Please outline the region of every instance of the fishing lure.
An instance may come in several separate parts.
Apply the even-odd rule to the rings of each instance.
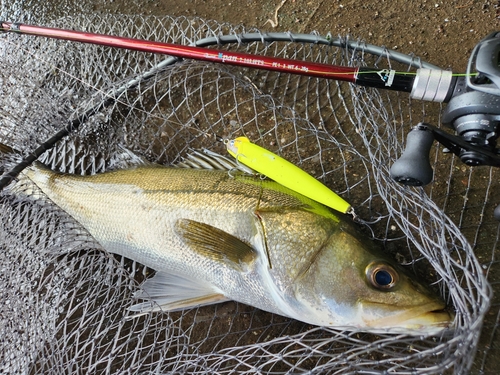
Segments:
[[[235,139],[227,141],[226,146],[229,153],[239,162],[268,177],[286,187],[316,201],[334,209],[342,213],[352,212],[351,205],[319,181],[298,167],[281,157],[264,148],[253,143],[246,137],[239,137]]]

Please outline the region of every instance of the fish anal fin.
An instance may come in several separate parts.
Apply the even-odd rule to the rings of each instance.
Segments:
[[[211,259],[225,264],[241,272],[246,272],[251,269],[258,255],[257,251],[249,245],[236,237],[222,230],[207,224],[187,219],[179,219],[175,225],[175,231],[191,249],[204,256]]]
[[[228,299],[216,289],[211,287],[206,283],[195,280],[188,277],[169,273],[157,272],[154,277],[145,281],[141,290],[134,294],[135,298],[147,300],[129,307],[130,311],[137,312],[139,316],[147,312],[160,311],[175,311],[227,301]]]

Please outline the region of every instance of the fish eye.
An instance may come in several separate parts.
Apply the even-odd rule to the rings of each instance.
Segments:
[[[382,290],[389,290],[393,288],[396,284],[399,278],[397,271],[391,266],[385,263],[381,262],[373,262],[367,266],[366,271],[366,276],[368,281],[374,288]]]

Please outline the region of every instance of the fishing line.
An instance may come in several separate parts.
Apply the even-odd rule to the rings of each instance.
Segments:
[[[25,157],[9,171],[5,172],[0,179],[0,191],[11,183],[22,171],[28,167],[44,153],[54,147],[56,143],[76,130],[92,116],[114,103],[120,104],[138,111],[153,118],[163,119],[162,117],[153,114],[139,108],[134,107],[125,101],[121,101],[118,97],[128,90],[132,89],[143,80],[136,77],[116,89],[107,92],[88,82],[62,69],[48,61],[41,59],[32,52],[9,41],[5,42],[16,46],[16,48],[20,48],[36,60],[48,65],[53,69],[77,81],[103,95],[105,99],[95,106],[85,111],[69,122],[65,127],[58,131],[48,139],[40,144],[32,153]],[[157,67],[155,67],[141,76],[147,75],[154,76],[150,72]],[[179,125],[184,126],[182,123],[169,120],[169,122]]]
[[[350,67],[274,57],[256,55],[245,53],[225,51],[194,46],[188,46],[101,34],[54,28],[36,26],[17,23],[1,22],[0,26],[3,31],[87,43],[132,50],[170,55],[175,57],[222,63],[226,64],[309,76],[339,80],[354,83],[358,85],[412,93],[415,88],[414,84],[421,73],[417,71],[417,75],[409,75],[405,72],[401,73],[391,69],[382,69],[362,67]],[[424,72],[423,79],[444,80],[439,85],[448,86],[448,78],[452,77],[450,72],[437,76],[433,73]],[[437,98],[433,97],[432,101],[445,101],[442,92]],[[449,87],[440,87],[435,89],[448,91]],[[426,101],[430,95],[424,95]]]
[[[7,329],[26,322],[24,331],[6,330],[7,361],[12,372],[30,372],[28,366],[40,373],[53,373],[53,363],[69,371],[76,366],[106,367],[118,372],[132,368],[142,372],[179,370],[196,374],[235,371],[256,368],[281,374],[293,372],[390,372],[404,374],[416,369],[423,373],[470,372],[475,352],[484,353],[484,347],[496,343],[488,337],[478,346],[481,324],[485,321],[483,333],[498,331],[495,314],[487,314],[491,294],[485,281],[488,270],[479,267],[498,244],[498,232],[485,215],[476,226],[478,210],[486,184],[496,183],[476,175],[481,182],[464,202],[463,232],[459,231],[446,215],[456,216],[462,207],[453,205],[444,210],[443,203],[433,204],[428,192],[435,192],[438,203],[444,186],[450,187],[449,199],[455,202],[462,200],[461,174],[459,167],[440,174],[438,183],[424,190],[402,187],[389,178],[386,167],[401,152],[402,140],[412,116],[433,116],[423,112],[415,101],[408,102],[405,95],[384,95],[380,90],[358,90],[317,80],[253,71],[248,74],[269,98],[257,95],[249,98],[241,93],[243,79],[228,87],[223,66],[213,64],[213,69],[201,70],[167,69],[157,78],[118,98],[147,109],[135,98],[150,93],[142,88],[152,84],[160,90],[170,89],[169,83],[185,83],[173,91],[183,102],[178,105],[170,96],[160,103],[165,112],[152,109],[152,114],[170,116],[173,110],[212,118],[214,106],[238,114],[238,125],[222,121],[208,130],[224,136],[241,134],[267,145],[262,134],[270,134],[282,154],[322,171],[323,177],[354,204],[362,217],[379,224],[364,227],[366,234],[385,245],[388,252],[415,265],[416,271],[430,283],[439,280],[440,293],[458,313],[454,331],[438,337],[413,337],[391,334],[372,335],[335,329],[314,327],[231,304],[215,309],[197,309],[175,314],[147,315],[135,325],[123,327],[123,316],[114,312],[130,308],[131,283],[125,277],[139,275],[135,268],[117,271],[115,263],[108,267],[109,259],[81,251],[82,261],[60,256],[46,272],[48,251],[69,252],[74,244],[75,235],[51,229],[61,221],[27,200],[15,205],[6,199],[1,211],[3,228],[1,267],[12,282],[4,288]],[[93,15],[89,18],[69,18],[70,27],[91,27],[95,30],[106,30],[186,43],[206,35],[218,35],[222,32],[238,33],[241,29],[184,18],[177,19],[149,17],[114,15]],[[349,41],[335,48],[314,44],[295,44],[284,32],[285,48],[267,38],[250,45],[228,47],[281,55],[285,53],[319,61],[374,65],[362,45],[360,52],[347,49]],[[73,56],[89,73],[83,78],[98,77],[109,69],[128,76],[132,68],[139,72],[136,56],[123,50],[97,49],[85,57],[78,45],[68,43],[64,60],[71,64]],[[133,148],[149,154],[150,144],[162,136],[162,123],[140,114],[137,118],[133,113],[126,119],[127,127],[139,131],[129,139]],[[173,132],[175,155],[205,140],[188,127]],[[293,128],[279,121],[260,122],[269,117],[269,109],[282,113],[284,105],[295,110]],[[38,114],[13,111],[15,116],[28,120],[17,127],[33,136]],[[36,269],[37,261],[32,254],[39,255],[46,288],[40,290],[26,271]],[[24,95],[49,113],[53,108],[40,91],[26,91]],[[10,76],[28,81],[25,70],[30,68],[28,59],[26,65],[2,71],[5,81]],[[110,117],[108,138],[123,130],[122,115]],[[54,63],[44,38],[38,53]],[[58,76],[48,76],[47,89],[61,87]],[[480,235],[472,248],[466,237],[474,228]],[[64,173],[80,155],[70,150]],[[223,96],[214,95],[221,87],[235,97],[234,103]],[[37,147],[35,136],[20,139],[26,146]],[[446,165],[448,159],[440,153],[435,165]],[[393,56],[388,53],[377,60],[380,65]],[[45,333],[34,343],[25,337],[37,337],[37,332]],[[319,133],[316,118],[326,121]],[[9,134],[0,131],[1,138],[8,144]],[[148,54],[143,57],[155,65],[157,60]],[[113,146],[122,140],[109,138],[109,145]],[[74,73],[74,68],[61,63],[62,68]],[[74,135],[85,136],[84,125]],[[98,144],[83,144],[93,152]],[[14,42],[25,43],[25,37],[17,37]],[[197,93],[199,80],[206,86]],[[282,134],[287,135],[286,143],[279,142]],[[22,268],[11,259],[22,259]],[[116,343],[110,356],[109,342]],[[87,100],[87,95],[80,95],[78,101]],[[213,77],[214,69],[224,74]],[[493,349],[489,358],[495,364]],[[488,274],[495,275],[494,264]],[[141,271],[140,279],[150,271]],[[31,353],[30,361],[26,361],[26,353]],[[29,76],[36,81],[36,71]],[[89,335],[88,326],[95,327]],[[221,343],[214,349],[213,341]],[[7,314],[15,309],[19,314]],[[75,80],[65,75],[64,80]]]
[[[118,103],[122,104],[125,106],[132,107],[131,105],[123,101],[120,101],[108,93],[87,81],[83,80],[84,79],[78,77],[71,73],[60,68],[56,65],[47,60],[44,60],[31,51],[16,44],[9,40],[5,40],[5,42],[17,48],[23,50],[27,54],[34,59],[43,63],[47,65],[54,70],[75,80],[92,89],[106,97],[110,99],[114,99]]]
[[[175,63],[180,58],[187,58],[253,68],[345,81],[363,86],[406,92],[410,93],[412,97],[423,100],[438,101],[445,101],[451,96],[450,87],[454,87],[453,80],[457,78],[452,72],[439,70],[421,69],[415,73],[405,72],[398,72],[392,69],[381,69],[362,67],[350,67],[264,56],[260,56],[244,53],[224,51],[195,46],[188,46],[107,35],[54,28],[43,27],[7,22],[0,22],[1,30],[7,32],[52,38],[146,52],[164,54],[174,56],[162,62],[149,71],[138,76],[110,93],[102,93],[106,98],[71,121],[67,126],[43,143],[29,156],[25,159],[15,168],[0,179],[0,190],[14,179],[22,170],[28,166],[46,151],[52,148],[59,140],[68,135],[93,115],[117,101],[117,97],[144,81],[152,77],[161,67]]]
[[[49,66],[53,69],[71,78],[96,91],[96,94],[102,94],[106,98],[111,100],[115,103],[123,105],[125,107],[133,109],[138,112],[145,114],[151,117],[159,119],[163,119],[163,117],[147,111],[140,108],[134,107],[131,103],[121,100],[115,95],[112,94],[115,93],[119,90],[124,87],[128,87],[129,90],[135,88],[131,85],[134,83],[138,84],[139,82],[136,83],[138,77],[134,77],[132,80],[126,81],[126,79],[122,80],[127,83],[125,83],[116,90],[111,90],[107,92],[104,90],[99,88],[95,85],[78,77],[71,73],[60,68],[54,64],[49,61],[44,60],[29,50],[15,44],[7,40],[6,43],[10,44],[22,50],[35,59]],[[174,124],[184,126],[185,124],[178,122],[168,120]],[[123,94],[123,92],[120,92],[119,95]]]

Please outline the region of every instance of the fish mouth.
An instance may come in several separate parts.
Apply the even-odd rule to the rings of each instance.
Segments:
[[[386,312],[382,317],[373,319],[365,319],[365,323],[370,327],[375,329],[400,330],[414,332],[420,334],[424,333],[435,334],[446,328],[450,327],[454,319],[454,314],[445,309],[444,303],[440,302],[432,302],[423,305],[407,308],[398,308],[397,312]],[[384,305],[373,303],[363,303],[363,305],[376,305],[383,312]]]

